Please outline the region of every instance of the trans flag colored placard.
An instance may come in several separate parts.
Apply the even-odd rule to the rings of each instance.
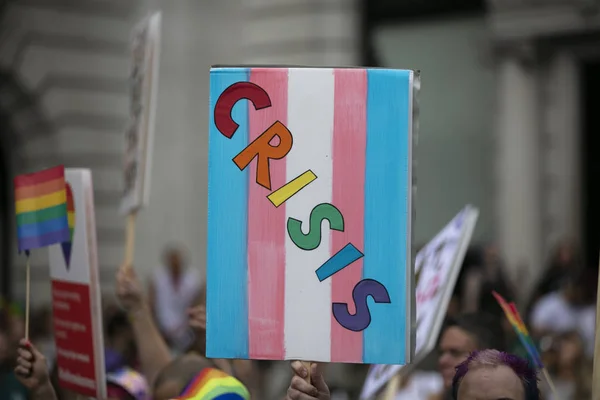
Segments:
[[[266,359],[276,360],[293,359],[333,362],[402,364],[410,362],[414,348],[412,326],[414,321],[411,240],[413,177],[412,156],[413,152],[414,102],[419,80],[418,73],[406,70],[371,69],[215,67],[211,70],[209,124],[207,314],[207,356],[213,358]]]

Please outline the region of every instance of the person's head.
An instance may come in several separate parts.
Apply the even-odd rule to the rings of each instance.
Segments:
[[[186,354],[176,359],[161,370],[155,380],[153,390],[153,400],[168,400],[178,397],[186,387],[194,378],[199,373],[204,369],[211,366],[209,362],[205,358],[192,354]]]
[[[559,368],[566,368],[573,369],[577,363],[578,363],[585,358],[584,349],[584,344],[578,332],[574,331],[570,331],[560,335],[557,342],[557,363]]]
[[[562,269],[568,269],[572,267],[578,263],[578,257],[575,245],[572,241],[564,240],[556,245],[553,252],[550,262],[551,262],[551,267]]]
[[[457,366],[452,385],[453,400],[540,400],[540,394],[537,373],[534,367],[526,360],[514,355],[496,350],[490,349],[472,352],[467,359]]]
[[[128,367],[124,367],[116,371],[107,374],[107,396],[109,400],[150,400],[150,390],[146,379],[138,372]]]
[[[472,352],[479,349],[491,348],[504,349],[506,343],[500,319],[494,316],[484,313],[472,313],[470,314],[463,314],[453,318],[447,318],[439,339],[438,346],[439,355],[438,366],[440,372],[444,380],[444,385],[448,390],[451,386],[455,371],[456,366],[467,359],[468,355]]]
[[[596,293],[597,271],[589,268],[576,268],[569,271],[562,284],[562,293],[566,300],[572,305],[577,306],[587,305],[593,303]]]
[[[136,356],[136,346],[134,333],[127,315],[124,311],[117,311],[108,316],[106,323],[106,340],[108,347],[120,354],[127,363],[132,363]]]
[[[134,396],[133,396],[126,390],[120,386],[112,383],[107,383],[107,400],[136,400]]]
[[[184,252],[182,248],[177,246],[171,245],[166,248],[163,254],[163,259],[164,263],[168,268],[170,272],[174,275],[179,275],[183,269],[185,265],[185,256]]]

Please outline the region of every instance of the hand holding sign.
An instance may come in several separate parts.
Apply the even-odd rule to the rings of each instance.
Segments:
[[[310,371],[306,369],[306,364],[299,361],[292,361],[291,366],[294,374],[287,392],[286,400],[330,400],[330,392],[319,367],[315,362],[310,364]],[[311,384],[306,380],[309,375],[311,378]]]
[[[141,308],[144,304],[144,300],[140,283],[133,268],[130,266],[123,265],[118,271],[116,277],[116,294],[122,307],[129,312],[135,311]]]

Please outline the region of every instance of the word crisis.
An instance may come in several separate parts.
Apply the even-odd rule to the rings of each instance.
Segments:
[[[293,136],[289,129],[279,121],[275,121],[272,125],[239,153],[232,160],[240,170],[244,170],[255,158],[257,163],[256,172],[256,183],[271,191],[270,160],[281,160],[291,151],[293,144]],[[214,113],[214,121],[218,131],[230,140],[240,126],[233,119],[231,115],[233,108],[238,101],[245,99],[251,102],[256,111],[271,107],[271,100],[268,94],[262,87],[250,82],[237,82],[224,90],[215,104]],[[370,295],[376,303],[391,303],[388,291],[384,285],[374,279],[363,279],[355,285],[352,295],[356,310],[355,314],[350,314],[347,303],[332,303],[332,313],[337,322],[346,329],[357,332],[364,330],[370,325],[371,317],[367,301]],[[324,220],[328,221],[331,230],[344,232],[344,216],[332,203],[322,203],[316,205],[310,213],[308,233],[304,234],[302,230],[302,221],[288,217],[287,231],[290,238],[297,247],[306,251],[314,250],[319,247],[322,237],[321,225]],[[364,256],[352,243],[348,243],[315,271],[318,278],[321,283]],[[277,208],[316,179],[316,175],[309,169],[268,195],[268,200]],[[272,144],[274,137],[278,138],[277,144]]]

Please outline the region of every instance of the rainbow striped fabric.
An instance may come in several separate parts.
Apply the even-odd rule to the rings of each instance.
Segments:
[[[250,394],[244,385],[237,379],[217,369],[211,368],[206,368],[200,372],[182,393],[179,397],[172,400],[250,400]]]
[[[18,244],[19,252],[69,241],[70,235],[67,212],[67,202],[66,185],[63,165],[30,174],[21,175],[14,178]]]
[[[146,380],[140,373],[128,367],[124,367],[114,372],[106,375],[107,382],[117,385],[123,389],[137,400],[150,400],[150,390]]]
[[[540,369],[544,368],[540,355],[518,311],[514,302],[509,303],[500,295],[496,291],[491,292],[501,307],[503,311],[516,333],[519,339],[529,355],[531,359],[536,365],[536,367]]]

